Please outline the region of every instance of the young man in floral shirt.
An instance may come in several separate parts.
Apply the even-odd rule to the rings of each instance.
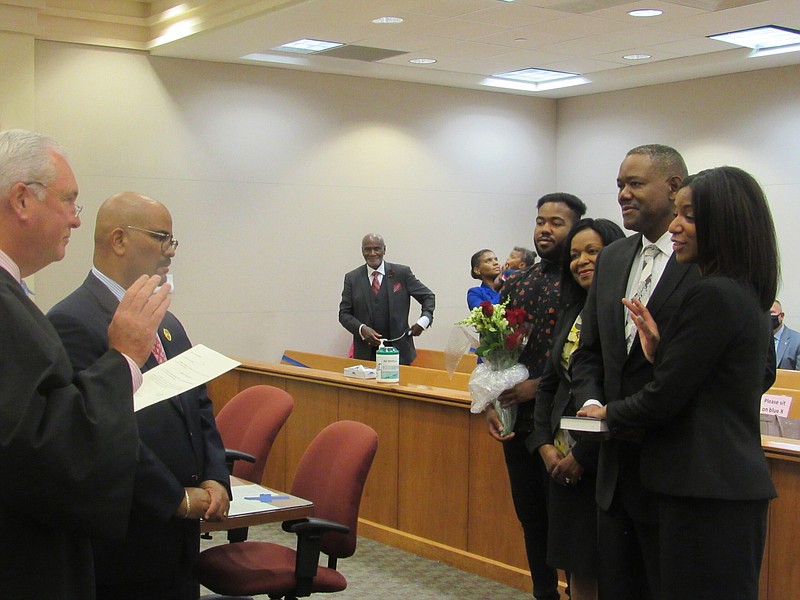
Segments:
[[[512,275],[505,283],[501,291],[501,302],[508,300],[508,307],[525,309],[532,327],[528,343],[518,360],[529,369],[529,379],[502,393],[498,399],[504,405],[518,404],[518,414],[514,432],[504,436],[500,433],[502,429],[497,413],[490,405],[486,412],[489,435],[502,442],[515,510],[523,529],[528,561],[533,581],[533,595],[538,600],[559,600],[557,571],[546,564],[548,518],[546,506],[547,475],[539,453],[529,453],[525,446],[525,440],[533,428],[534,398],[550,351],[552,331],[558,315],[560,292],[561,259],[565,240],[571,228],[585,214],[586,206],[578,197],[565,193],[552,193],[539,198],[537,205],[538,212],[534,232],[534,243],[541,261]]]

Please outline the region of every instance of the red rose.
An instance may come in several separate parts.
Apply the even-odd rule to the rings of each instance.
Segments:
[[[491,302],[487,301],[482,301],[479,306],[482,310],[483,315],[487,317],[492,317],[494,310],[494,306]]]
[[[527,318],[527,314],[525,310],[520,308],[514,309],[507,309],[506,314],[506,319],[508,322],[510,327],[514,328],[521,324],[525,322]]]
[[[519,331],[514,331],[506,336],[504,346],[506,350],[511,351],[515,349],[519,344],[522,333]]]

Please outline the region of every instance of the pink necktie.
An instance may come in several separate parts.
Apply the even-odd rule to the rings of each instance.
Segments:
[[[156,359],[158,364],[161,364],[167,361],[163,346],[158,336],[156,336],[152,352]]]
[[[377,271],[373,272],[373,276],[372,289],[375,295],[377,295],[380,288],[379,273],[380,272]]]

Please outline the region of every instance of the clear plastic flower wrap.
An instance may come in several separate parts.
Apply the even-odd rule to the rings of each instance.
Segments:
[[[527,342],[530,331],[530,324],[526,323],[527,315],[523,309],[506,309],[506,303],[495,305],[485,302],[473,310],[468,318],[456,324],[474,327],[479,337],[479,342],[476,352],[483,360],[473,371],[468,385],[472,399],[471,412],[482,413],[491,402],[501,419],[502,429],[501,434],[506,435],[512,432],[516,418],[517,406],[502,407],[497,399],[502,392],[529,378],[527,368],[517,362],[519,357]]]

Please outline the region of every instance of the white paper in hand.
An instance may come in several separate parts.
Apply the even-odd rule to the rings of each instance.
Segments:
[[[204,384],[241,364],[241,363],[199,344],[148,371],[143,374],[143,383],[134,396],[134,410],[136,411]]]

